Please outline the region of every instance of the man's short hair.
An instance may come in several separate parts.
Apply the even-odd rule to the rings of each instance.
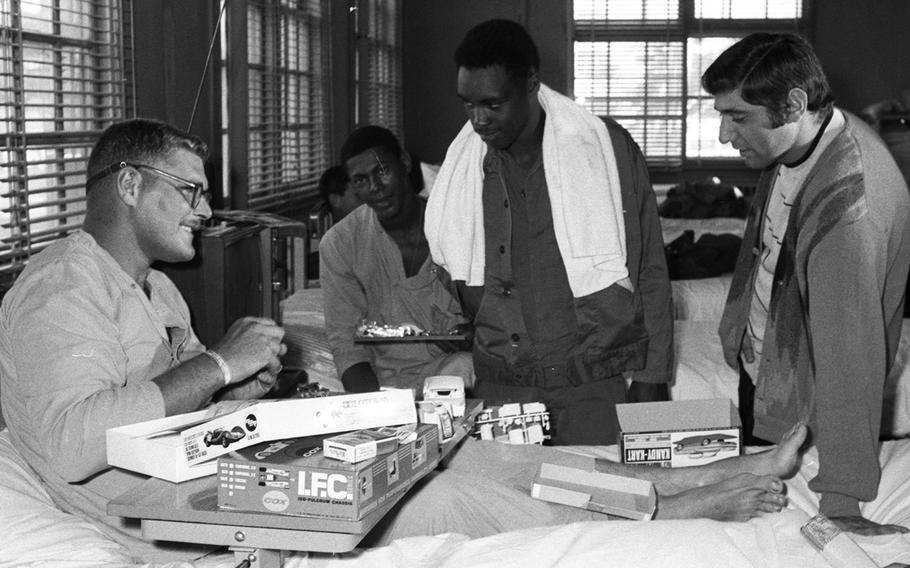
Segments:
[[[318,183],[318,189],[319,193],[324,200],[328,200],[329,196],[333,194],[342,195],[346,192],[347,175],[345,167],[341,165],[334,165],[325,170],[321,176]]]
[[[389,130],[380,126],[372,125],[368,125],[360,128],[354,131],[346,140],[342,146],[340,154],[341,164],[345,164],[349,159],[362,153],[372,148],[383,148],[392,153],[396,158],[401,159],[402,148],[396,136]]]
[[[788,92],[793,88],[800,88],[808,94],[808,110],[826,115],[830,112],[834,100],[825,73],[811,45],[803,37],[793,34],[754,33],[741,40],[723,52],[708,68],[702,76],[702,86],[711,95],[725,94],[740,88],[740,97],[748,103],[765,107],[769,110],[775,127],[783,124],[786,113]]]
[[[87,166],[87,179],[91,177],[107,166],[122,161],[138,163],[146,163],[168,155],[175,150],[181,148],[191,151],[206,160],[208,156],[208,147],[203,140],[164,122],[145,118],[135,118],[114,123],[104,130],[92,149]]]
[[[454,59],[456,66],[471,69],[478,69],[499,65],[503,67],[516,79],[523,79],[539,69],[539,54],[534,42],[525,28],[517,22],[504,19],[493,19],[481,23],[469,30],[455,51]]]

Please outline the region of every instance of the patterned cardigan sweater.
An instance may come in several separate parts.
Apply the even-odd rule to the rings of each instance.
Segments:
[[[830,516],[859,514],[859,501],[870,501],[876,496],[880,473],[878,462],[879,436],[884,382],[894,360],[900,337],[905,287],[910,263],[910,197],[907,186],[890,154],[876,134],[858,118],[845,112],[846,126],[825,149],[801,189],[791,209],[773,283],[764,340],[764,351],[756,382],[754,434],[760,438],[776,441],[800,419],[809,425],[811,441],[819,450],[819,472],[809,487],[822,494],[821,511]],[[759,257],[761,221],[770,188],[777,174],[778,165],[763,173],[755,196],[719,330],[727,362],[736,365],[749,316],[750,302]]]

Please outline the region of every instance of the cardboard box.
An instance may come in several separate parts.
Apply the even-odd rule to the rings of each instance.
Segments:
[[[616,408],[621,430],[619,442],[620,454],[623,463],[678,467],[699,465],[739,455],[742,450],[741,422],[737,410],[730,399],[704,399],[641,403],[618,404]]]
[[[466,399],[464,381],[463,377],[450,375],[429,376],[424,380],[423,395],[423,401],[437,403],[445,405],[453,418],[460,418],[464,416],[466,407]]]
[[[399,445],[397,451],[357,463],[350,463],[328,458],[323,453],[323,438],[316,437],[287,440],[263,444],[233,452],[218,459],[218,504],[221,509],[274,513],[348,520],[358,520],[390,499],[405,491],[437,465],[439,460],[439,445],[436,426],[419,425],[415,441]]]
[[[421,401],[417,403],[417,409],[419,422],[423,424],[434,424],[438,429],[439,438],[441,442],[448,440],[455,435],[455,422],[448,407],[444,404],[426,401]]]
[[[411,424],[399,427],[385,427],[359,430],[329,437],[323,440],[323,452],[325,456],[334,459],[355,463],[397,450],[400,442],[409,442],[416,438],[416,424]]]
[[[656,508],[656,491],[652,483],[647,481],[595,471],[595,459],[588,458],[589,463],[581,467],[572,467],[547,463],[542,464],[532,486],[532,496],[539,499],[581,508],[617,517],[638,520],[651,520]]]
[[[233,450],[251,446],[266,441],[314,435],[330,434],[358,429],[417,422],[413,392],[409,389],[396,389],[376,392],[315,398],[257,401],[227,414],[213,416],[211,411],[205,410],[111,429],[107,431],[107,457],[110,465],[176,482],[214,474],[216,470],[215,458]]]

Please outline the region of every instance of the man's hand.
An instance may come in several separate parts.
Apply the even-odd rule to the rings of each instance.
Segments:
[[[278,378],[278,372],[273,372],[266,368],[255,375],[255,377],[240,383],[235,383],[223,389],[218,393],[217,400],[252,400],[261,398],[270,392],[277,382]]]
[[[628,388],[627,399],[629,403],[642,402],[667,401],[669,398],[668,384],[664,383],[646,383],[633,380]]]
[[[860,516],[836,516],[828,518],[843,531],[866,536],[874,536],[891,534],[908,533],[910,530],[905,526],[893,524],[879,524]]]
[[[276,376],[281,368],[280,357],[286,353],[287,347],[282,341],[285,330],[269,318],[244,317],[236,321],[228,330],[220,342],[211,348],[223,357],[231,371],[232,383],[240,382],[262,371],[266,371]]]
[[[473,323],[467,323],[457,324],[447,331],[451,335],[464,335],[464,340],[442,341],[436,343],[445,353],[453,353],[461,351],[471,351],[473,345],[474,333],[474,328]]]

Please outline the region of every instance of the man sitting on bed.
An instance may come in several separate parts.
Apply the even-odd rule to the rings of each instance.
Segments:
[[[107,467],[105,436],[109,428],[197,410],[215,398],[259,399],[275,382],[284,350],[282,328],[265,318],[244,318],[235,323],[220,342],[207,351],[191,329],[189,311],[177,288],[164,274],[151,268],[153,261],[184,262],[194,257],[193,236],[212,214],[203,163],[208,150],[202,141],[169,125],[150,120],[136,119],[110,125],[95,144],[87,164],[86,211],[83,227],[34,256],[4,298],[0,312],[0,376],[3,412],[13,444],[40,478],[59,508],[92,521],[113,539],[127,546],[137,558],[165,560],[189,557],[185,550],[173,556],[142,541],[137,527],[106,513],[108,501],[145,480],[145,476]]]
[[[506,20],[488,20],[469,30],[456,52],[457,90],[469,119],[449,148],[430,195],[425,226],[433,259],[457,282],[460,298],[475,324],[474,365],[478,380],[473,393],[480,399],[544,402],[551,413],[552,441],[557,444],[613,444],[618,433],[616,403],[667,399],[672,369],[672,332],[671,292],[655,198],[643,155],[628,133],[613,120],[602,120],[538,80],[539,56],[533,41],[521,24]]]
[[[910,196],[902,175],[883,143],[859,118],[834,107],[826,77],[810,45],[800,37],[787,34],[752,34],[727,50],[706,70],[701,80],[721,115],[719,140],[739,150],[747,166],[762,170],[719,330],[727,363],[741,370],[739,406],[746,434],[775,442],[796,421],[806,421],[819,454],[819,473],[808,486],[820,494],[820,511],[847,530],[863,533],[906,531],[903,527],[880,526],[860,516],[859,502],[875,499],[880,475],[878,456],[883,385],[893,362],[900,337],[905,285],[910,261]]]
[[[411,324],[423,330],[438,333],[467,327],[460,306],[438,275],[437,267],[432,263],[423,229],[425,203],[411,185],[411,158],[390,131],[378,126],[366,126],[352,133],[341,147],[341,161],[347,171],[348,183],[365,206],[360,207],[328,230],[320,243],[321,283],[324,290],[326,331],[336,367],[347,392],[367,392],[383,386],[422,389],[425,377],[436,375],[454,375],[462,377],[469,388],[473,382],[473,368],[467,342],[444,341],[354,342],[355,332],[362,321],[393,325]]]

